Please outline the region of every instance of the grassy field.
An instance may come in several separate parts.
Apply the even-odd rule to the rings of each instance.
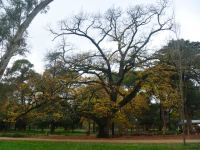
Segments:
[[[16,142],[6,142],[2,141],[4,142],[0,142],[0,150],[123,150],[121,149],[126,150],[200,150],[200,144],[188,144],[185,146],[181,144],[109,144],[81,143],[74,143],[54,142],[27,142],[22,141]]]

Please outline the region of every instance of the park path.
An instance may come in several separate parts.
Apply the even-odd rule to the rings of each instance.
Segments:
[[[53,142],[75,142],[92,143],[128,143],[126,144],[131,143],[159,143],[157,144],[164,143],[180,143],[184,142],[180,139],[116,139],[118,138],[112,139],[113,138],[109,139],[75,139],[65,138],[61,139],[53,138],[35,138],[31,137],[27,138],[18,138],[4,137],[0,137],[0,141],[36,141]],[[191,143],[200,143],[200,139],[187,139],[186,142]]]

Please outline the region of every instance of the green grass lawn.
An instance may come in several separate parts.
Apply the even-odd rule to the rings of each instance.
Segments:
[[[181,144],[107,144],[87,143],[74,143],[54,142],[27,142],[22,141],[14,142],[6,142],[2,141],[4,142],[0,142],[0,150],[200,150],[200,144],[188,144],[185,146]]]

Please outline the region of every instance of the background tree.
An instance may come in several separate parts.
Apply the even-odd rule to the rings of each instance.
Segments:
[[[146,82],[142,84],[142,86],[141,90],[137,96],[136,96],[134,101],[127,105],[124,110],[127,117],[131,118],[133,123],[137,127],[141,126],[145,128],[143,129],[148,132],[148,129],[156,128],[157,129],[162,130],[165,135],[166,130],[170,127],[170,123],[172,120],[172,114],[177,112],[180,101],[179,95],[175,82],[174,83],[175,79],[176,72],[174,68],[174,67],[167,65],[160,64],[156,62],[154,62],[154,64],[149,67],[149,68],[142,71],[130,72],[126,78],[125,83],[123,83],[127,86],[131,86],[131,84],[138,75],[144,74],[148,74],[148,77],[146,78]]]
[[[198,100],[194,93],[196,93],[198,90],[199,85],[200,81],[199,75],[200,71],[200,61],[199,63],[200,57],[200,43],[198,42],[194,42],[186,41],[182,39],[183,40],[173,40],[168,43],[169,44],[159,51],[159,55],[161,63],[164,63],[175,67],[176,69],[177,75],[179,74],[180,70],[180,63],[181,65],[181,76],[178,78],[182,77],[183,85],[183,89],[184,107],[184,111],[187,122],[187,133],[190,134],[191,126],[191,120],[192,118],[191,113],[193,102],[196,103],[195,101],[199,101]],[[194,94],[192,97],[191,94],[192,93]]]
[[[66,69],[65,63],[62,58],[62,53],[60,52],[49,52],[46,57],[47,63],[45,71],[43,74],[42,79],[40,85],[41,86],[39,91],[42,92],[42,97],[46,103],[37,110],[38,113],[43,113],[43,119],[50,125],[51,129],[51,133],[53,133],[55,129],[58,125],[73,129],[78,123],[80,119],[79,114],[78,116],[78,111],[76,111],[77,105],[71,101],[74,99],[73,90],[74,90],[73,83],[76,78],[76,73]]]
[[[29,61],[25,59],[21,59],[14,62],[13,66],[7,70],[6,75],[4,81],[12,87],[12,92],[9,98],[9,99],[14,106],[13,111],[16,112],[15,115],[19,115],[15,118],[16,120],[16,128],[25,129],[26,125],[26,120],[25,115],[20,115],[26,112],[32,107],[33,100],[32,96],[33,97],[34,92],[32,88],[34,88],[29,85],[29,80],[35,76],[36,74],[32,69],[33,65]]]
[[[19,54],[23,54],[26,49],[26,37],[27,29],[32,21],[38,13],[45,9],[47,5],[53,1],[54,0],[43,0],[39,1],[35,0],[1,0],[0,3],[0,41],[1,45],[0,58],[0,79],[1,79],[6,68],[9,62],[12,57]]]
[[[9,123],[7,119],[8,117],[8,108],[7,110],[9,103],[9,99],[12,92],[13,91],[12,86],[6,83],[1,83],[0,86],[0,130],[7,130],[9,127]]]
[[[161,121],[160,119],[161,124],[160,129],[162,129],[164,135],[169,126],[170,126],[170,115],[173,113],[177,113],[178,108],[179,110],[180,102],[180,94],[176,84],[176,71],[174,67],[169,65],[156,63],[155,66],[152,67],[146,70],[150,74],[148,78],[148,82],[145,84],[143,88],[146,90],[150,97],[152,97],[154,99],[154,103],[160,104],[159,105],[159,113]]]

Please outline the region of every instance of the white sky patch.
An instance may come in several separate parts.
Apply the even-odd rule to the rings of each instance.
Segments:
[[[144,0],[108,0],[104,1],[100,0],[75,0],[71,1],[65,0],[55,0],[50,4],[50,9],[47,14],[39,14],[34,20],[29,28],[29,34],[28,43],[30,47],[30,54],[27,54],[27,58],[33,63],[37,72],[42,72],[44,69],[44,60],[45,54],[49,51],[53,49],[58,41],[57,40],[53,41],[53,36],[48,30],[48,26],[55,27],[58,23],[60,21],[77,13],[81,11],[85,11],[88,13],[92,13],[105,12],[108,8],[113,7],[120,7],[124,9],[137,4],[152,3],[157,0],[152,0],[148,2]],[[193,41],[200,41],[200,29],[199,31],[200,23],[200,16],[199,18],[200,11],[199,6],[200,8],[200,0],[174,0],[174,4],[176,20],[180,26],[180,33],[181,31],[180,38],[187,39]],[[170,35],[161,34],[151,40],[155,41],[151,43],[153,49],[158,49],[162,46],[166,44],[171,37]],[[78,43],[74,48],[78,50],[83,50],[86,49],[91,50],[95,49],[85,40],[78,38],[70,38],[68,42]],[[107,45],[108,47],[112,47],[113,45],[112,43]]]
[[[183,38],[187,40],[194,41],[200,41],[200,29],[199,31],[200,23],[200,16],[199,18],[200,10],[200,1],[198,0],[175,0],[175,10],[176,20],[179,25],[180,25],[180,38]]]

